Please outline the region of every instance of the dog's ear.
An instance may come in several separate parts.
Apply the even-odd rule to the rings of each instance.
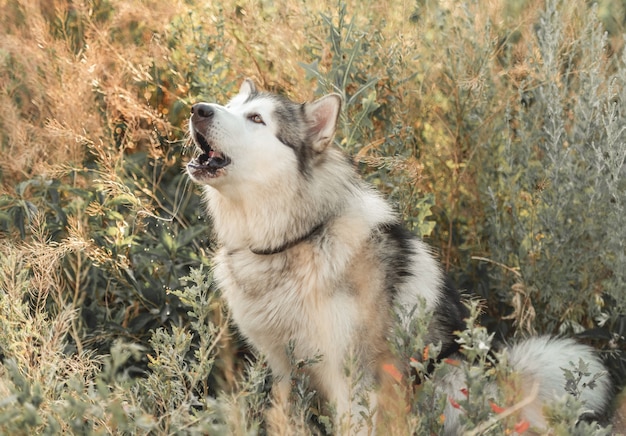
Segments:
[[[334,136],[341,107],[342,100],[338,94],[330,94],[319,99],[314,102],[305,104],[305,112],[307,121],[309,125],[309,136],[314,150],[319,153],[323,152],[331,142]]]
[[[241,85],[239,91],[239,95],[243,95],[247,97],[249,96],[257,93],[256,85],[254,83],[251,78],[246,78]]]

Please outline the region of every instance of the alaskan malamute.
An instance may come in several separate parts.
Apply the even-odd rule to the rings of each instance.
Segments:
[[[342,422],[359,416],[354,393],[346,378],[345,365],[349,359],[360,373],[359,389],[368,393],[372,406],[388,376],[383,368],[403,367],[404,362],[396,362],[387,341],[394,330],[394,311],[405,314],[420,303],[433,315],[427,334],[428,343],[441,344],[440,359],[458,352],[455,332],[464,329],[467,310],[456,291],[447,285],[443,273],[427,245],[403,228],[402,223],[387,202],[359,176],[348,158],[332,144],[342,100],[334,93],[311,103],[299,104],[277,95],[257,91],[252,81],[245,80],[238,93],[226,106],[206,103],[193,104],[189,127],[199,155],[186,165],[190,178],[202,186],[220,249],[215,257],[214,275],[241,333],[268,361],[275,380],[275,396],[284,400],[289,396],[292,358],[307,359],[321,355],[321,360],[310,367],[308,375],[314,389],[334,406],[336,431],[342,433]],[[541,406],[565,394],[563,369],[583,358],[592,374],[605,371],[592,349],[571,340],[539,337],[509,347],[507,361],[518,374],[524,388],[539,387],[536,397],[520,413],[537,430],[546,427]],[[608,376],[600,377],[594,389],[583,389],[582,399],[589,410],[600,416],[608,405],[611,388]],[[442,394],[458,399],[465,382],[462,371],[441,382]],[[459,432],[458,410],[449,406],[444,413],[446,434]]]

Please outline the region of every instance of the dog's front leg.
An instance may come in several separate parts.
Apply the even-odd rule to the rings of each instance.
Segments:
[[[331,402],[335,409],[335,417],[334,422],[336,434],[344,436],[371,436],[375,434],[375,429],[377,402],[377,395],[375,391],[366,389],[361,386],[350,387],[344,378],[343,381],[336,384],[332,395]]]
[[[361,402],[351,402],[346,406],[337,407],[336,426],[338,435],[353,436],[371,436],[375,435],[376,417],[377,413],[376,408],[376,394],[372,392],[368,392],[361,396]],[[363,395],[368,398],[363,399]]]
[[[291,390],[291,383],[289,377],[282,377],[272,385],[271,402],[271,406],[266,412],[265,416],[269,434],[277,435],[284,434],[287,426],[284,424],[290,421],[289,415],[290,413],[289,398]]]

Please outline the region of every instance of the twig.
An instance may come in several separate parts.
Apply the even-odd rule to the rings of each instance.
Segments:
[[[517,412],[534,401],[538,395],[539,389],[539,381],[534,381],[530,394],[514,405],[506,409],[502,412],[486,421],[472,430],[464,433],[464,436],[475,436],[481,434],[498,422]]]
[[[521,279],[522,275],[517,269],[513,268],[501,263],[488,258],[477,256],[472,256],[471,259],[474,260],[484,261],[498,266],[512,273]]]

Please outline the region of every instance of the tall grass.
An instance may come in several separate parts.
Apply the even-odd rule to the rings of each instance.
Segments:
[[[0,433],[227,433],[232,434],[325,432],[330,427],[301,373],[296,373],[291,411],[271,407],[267,368],[236,335],[210,278],[210,259],[214,246],[200,200],[181,169],[189,154],[185,127],[190,105],[197,100],[226,101],[244,77],[253,77],[262,87],[303,101],[331,91],[343,94],[345,106],[336,142],[352,156],[365,177],[386,194],[405,218],[409,229],[431,241],[456,285],[476,291],[488,304],[480,320],[504,338],[532,332],[579,334],[603,350],[613,372],[623,380],[625,277],[626,53],[624,49],[625,2],[606,0],[596,3],[547,1],[381,2],[179,2],[102,0],[8,1],[0,3],[0,273]],[[506,407],[515,402],[514,381],[493,399],[481,394],[482,373],[471,371],[474,395],[462,404],[468,429],[499,434],[521,428],[515,418],[499,419],[487,399]],[[392,432],[438,433],[446,401],[428,383],[408,398],[412,413],[380,421]],[[591,426],[573,427],[580,406],[574,396],[555,406],[551,416],[556,434],[604,431]],[[467,357],[481,370],[491,366],[486,355],[472,355],[471,339],[486,337],[475,310],[465,339]],[[422,347],[423,321],[410,338],[398,338],[398,352],[409,356]],[[504,363],[486,371],[490,377],[505,377]]]

